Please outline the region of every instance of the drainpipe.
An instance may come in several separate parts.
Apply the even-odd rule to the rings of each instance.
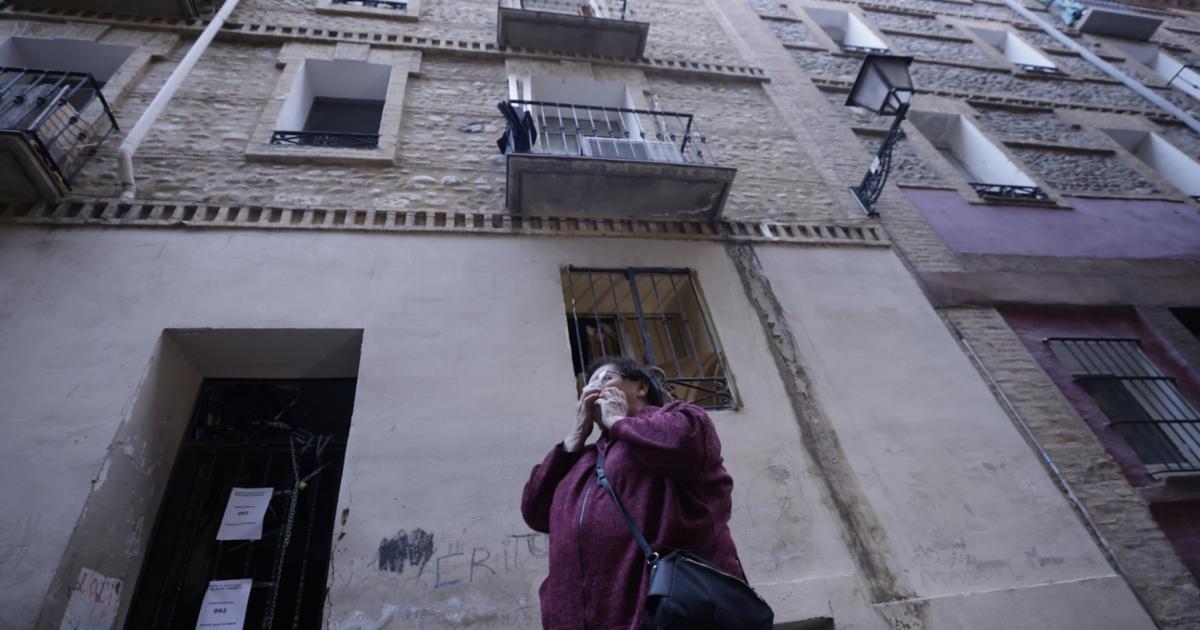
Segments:
[[[1200,133],[1200,122],[1185,111],[1163,98],[1140,82],[1128,76],[1057,29],[1047,21],[1036,15],[1017,0],[1004,0],[1007,6],[1027,20],[1037,25],[1047,34],[1067,48],[1077,53],[1109,76],[1119,81],[1133,91],[1160,108],[1170,113],[1199,135]]]
[[[121,198],[132,199],[137,194],[132,159],[140,144],[184,80],[238,4],[240,0],[226,0],[146,109],[138,121],[124,139],[118,150],[118,176],[122,187]]]

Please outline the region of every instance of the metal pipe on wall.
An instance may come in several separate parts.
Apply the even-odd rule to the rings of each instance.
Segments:
[[[1029,21],[1039,26],[1044,32],[1069,49],[1076,52],[1103,72],[1118,81],[1156,106],[1170,113],[1186,125],[1193,131],[1200,135],[1200,122],[1182,109],[1163,98],[1140,82],[1128,76],[1060,31],[1047,21],[1036,15],[1017,0],[1005,0],[1005,4],[1012,10]]]
[[[178,89],[235,8],[241,0],[226,0],[167,80],[122,142],[118,150],[118,177],[122,187],[121,198],[130,199],[136,197],[136,182],[132,159],[139,146]]]

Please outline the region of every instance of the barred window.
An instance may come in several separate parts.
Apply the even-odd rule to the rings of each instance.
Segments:
[[[710,409],[730,409],[736,404],[723,353],[692,272],[685,269],[602,269],[567,267],[563,272],[564,298],[572,357],[579,388],[583,386],[586,367],[593,360],[602,356],[625,356],[662,369],[666,375],[664,387],[671,396]]]
[[[1049,347],[1078,383],[1090,394],[1116,431],[1122,435],[1152,475],[1170,472],[1200,472],[1200,413],[1179,391],[1174,378],[1165,375],[1147,358],[1137,339],[1052,338],[1047,340]]]

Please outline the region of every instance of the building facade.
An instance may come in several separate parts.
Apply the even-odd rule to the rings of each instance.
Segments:
[[[1177,116],[1100,71],[1009,5],[975,0],[838,3],[499,0],[232,0],[220,6],[188,1],[22,0],[0,8],[0,211],[0,382],[4,515],[0,517],[0,628],[194,628],[216,581],[246,595],[245,627],[537,628],[539,584],[546,574],[546,537],[523,524],[517,506],[529,470],[570,428],[583,365],[602,354],[626,354],[663,368],[672,394],[710,409],[735,483],[732,530],[751,583],[775,607],[779,628],[1196,628],[1195,497],[1189,485],[1200,345],[1195,336],[1200,220],[1188,177],[1200,140]],[[882,49],[913,55],[917,92],[878,216],[866,216],[851,194],[889,122],[842,105],[864,55]],[[1186,111],[1196,111],[1186,67],[1200,44],[1200,17],[1144,12],[1163,21],[1146,44],[1058,27]],[[1114,381],[1148,383],[1176,416],[1142,415],[1131,432],[1113,415]],[[267,489],[260,533],[218,541],[237,490]],[[1072,360],[1082,344],[1102,345],[1116,359]],[[1145,433],[1167,420],[1179,433]]]

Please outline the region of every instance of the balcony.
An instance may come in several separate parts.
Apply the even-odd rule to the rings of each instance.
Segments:
[[[93,75],[85,73],[0,67],[0,198],[26,200],[57,200],[69,192],[70,182],[109,134],[118,129],[116,121]]]
[[[737,169],[718,165],[705,136],[691,114],[537,101],[512,100],[498,104],[507,121],[507,131],[497,143],[507,158],[507,206],[511,213],[543,216],[608,217],[711,220],[720,216]]]
[[[649,28],[649,23],[636,20],[625,0],[498,0],[497,39],[498,46],[574,52],[592,55],[622,58],[641,58],[644,52]]]
[[[107,14],[116,14],[166,18],[170,19],[193,18],[210,16],[215,12],[214,0],[122,0],[116,3],[111,0],[18,0],[12,4],[19,6],[42,9],[51,9],[91,11]]]

